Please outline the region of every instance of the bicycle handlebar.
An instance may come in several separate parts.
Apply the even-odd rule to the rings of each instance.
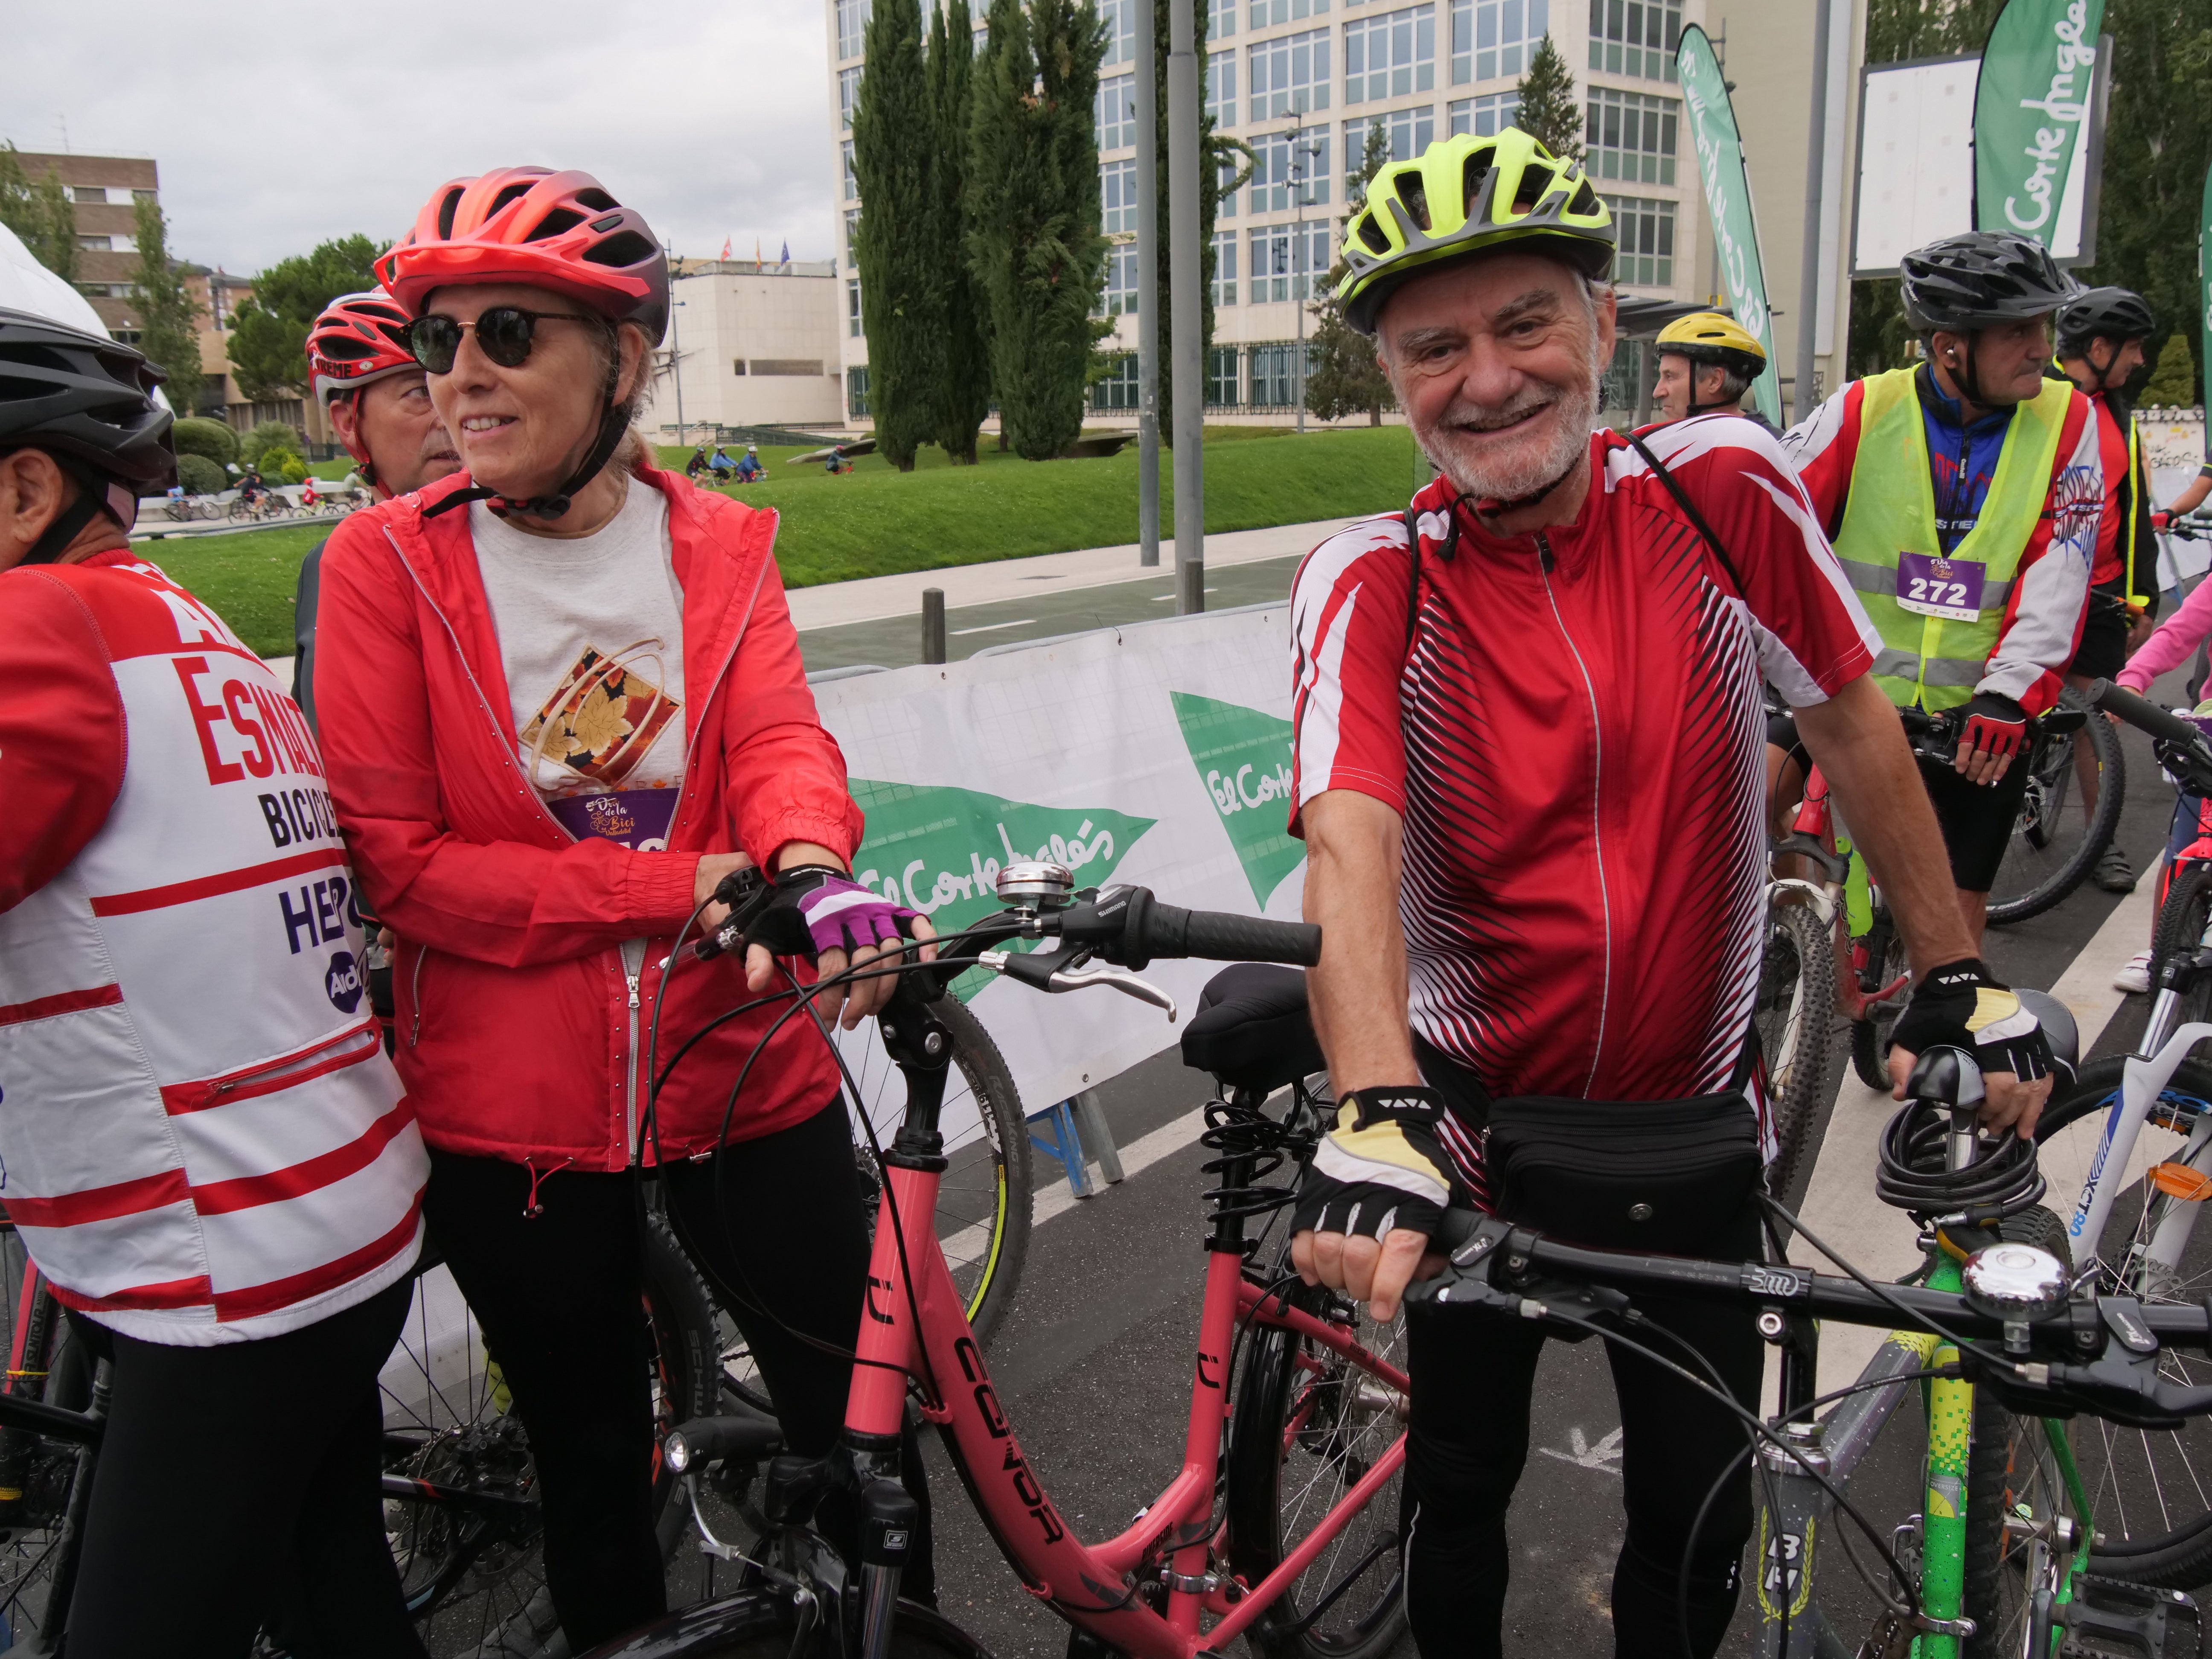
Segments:
[[[2160,758],[2171,771],[2188,774],[2191,787],[2200,793],[2212,792],[2212,743],[2195,723],[2164,709],[2128,689],[2101,678],[2091,684],[2086,694],[2097,707],[2146,732],[2156,742]]]
[[[2002,1361],[1972,1347],[1961,1352],[1968,1372],[2022,1410],[2046,1416],[2082,1411],[2133,1426],[2172,1427],[2185,1418],[2212,1415],[2212,1389],[2181,1388],[2159,1376],[2157,1360],[2162,1342],[2212,1349],[2212,1298],[2197,1304],[2145,1304],[2131,1298],[2077,1295],[2041,1318],[2011,1320],[1979,1310],[1966,1295],[1900,1284],[1872,1289],[1855,1279],[1789,1265],[1637,1255],[1570,1244],[1474,1211],[1450,1211],[1434,1237],[1435,1246],[1450,1254],[1443,1273],[1408,1288],[1408,1301],[1469,1306],[1539,1320],[1555,1311],[1595,1316],[1608,1309],[1589,1304],[1587,1288],[1662,1290],[1747,1306],[1784,1308],[1809,1317],[1880,1327],[1911,1315],[1923,1328],[2004,1346]]]

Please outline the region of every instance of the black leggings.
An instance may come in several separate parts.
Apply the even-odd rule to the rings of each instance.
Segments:
[[[71,1659],[135,1659],[155,1652],[185,1659],[243,1659],[261,1627],[300,1659],[380,1659],[425,1653],[406,1613],[385,1530],[380,1486],[382,1419],[376,1375],[399,1335],[413,1285],[405,1278],[368,1301],[296,1331],[247,1342],[185,1348],[137,1340],[72,1316],[74,1328],[113,1358],[112,1407],[95,1473],[66,1644]]]
[[[1510,1569],[1504,1515],[1528,1454],[1529,1406],[1534,1371],[1547,1339],[1542,1327],[1520,1319],[1422,1304],[1408,1309],[1412,1408],[1401,1506],[1411,1628],[1427,1659],[1488,1659],[1501,1653],[1500,1624]],[[1627,1529],[1611,1589],[1616,1655],[1624,1659],[1684,1659],[1678,1619],[1677,1577],[1699,1505],[1747,1440],[1736,1418],[1651,1361],[1607,1345],[1624,1428],[1622,1468]],[[1732,1477],[1708,1512],[1690,1562],[1689,1623],[1695,1653],[1708,1656],[1718,1648],[1736,1607],[1740,1560],[1753,1523],[1747,1468]],[[1755,1411],[1762,1377],[1763,1346],[1746,1311],[1656,1295],[1638,1295],[1638,1308],[1707,1357],[1740,1403]],[[1723,1259],[1754,1259],[1760,1254],[1758,1221],[1752,1216],[1712,1239],[1710,1253]],[[1647,1331],[1637,1340],[1703,1376],[1705,1372],[1675,1344]]]
[[[532,1176],[522,1164],[434,1151],[426,1206],[431,1232],[483,1329],[529,1435],[541,1483],[547,1584],[572,1650],[580,1652],[654,1618],[665,1608],[664,1570],[653,1524],[649,1329],[642,1313],[638,1173],[557,1171],[536,1183],[541,1214],[526,1218]],[[856,1335],[869,1249],[845,1111],[835,1103],[802,1123],[664,1171],[672,1222],[757,1358],[793,1451],[816,1456],[831,1449],[842,1426],[851,1361],[805,1346],[754,1309],[761,1299],[786,1321],[848,1352]],[[925,1553],[906,1575],[910,1595],[933,1589]],[[726,1159],[720,1217],[715,1214],[715,1167]],[[910,1440],[906,1466],[918,1488],[921,1463]],[[839,1515],[825,1512],[823,1528],[839,1543]]]

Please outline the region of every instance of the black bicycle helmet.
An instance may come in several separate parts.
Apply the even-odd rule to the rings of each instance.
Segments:
[[[2055,312],[2082,291],[2044,246],[2024,237],[2005,233],[1969,232],[1945,238],[1906,254],[1900,262],[1902,302],[1908,322],[1917,334],[1939,331],[1965,332]]]
[[[2091,340],[2100,337],[2118,342],[2144,338],[2156,331],[2154,317],[2146,302],[2136,292],[2116,286],[2103,286],[2085,289],[2060,308],[2057,316],[2057,336],[2061,354],[2070,358],[2082,354]]]
[[[80,499],[55,520],[25,562],[47,562],[69,544],[97,511],[106,510],[126,531],[134,522],[139,494],[166,489],[176,476],[171,411],[153,396],[164,374],[134,348],[25,312],[0,307],[0,451],[34,447],[52,455],[81,485]]]

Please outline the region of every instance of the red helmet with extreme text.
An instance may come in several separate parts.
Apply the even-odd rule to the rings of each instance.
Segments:
[[[326,410],[333,398],[402,371],[421,372],[404,335],[409,318],[389,294],[380,289],[339,296],[325,307],[308,331],[305,345],[316,398]]]
[[[640,213],[617,202],[590,173],[518,166],[449,182],[433,192],[410,234],[374,263],[384,285],[411,318],[422,315],[430,293],[443,286],[520,283],[562,293],[611,321],[636,323],[656,346],[665,332],[670,301],[666,257]]]

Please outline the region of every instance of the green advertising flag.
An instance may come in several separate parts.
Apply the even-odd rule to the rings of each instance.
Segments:
[[[1133,845],[1156,822],[1100,807],[1047,807],[953,787],[899,784],[850,779],[851,795],[867,817],[866,835],[853,860],[857,881],[929,917],[939,935],[955,932],[1001,908],[995,894],[995,878],[1005,864],[1027,860],[1050,860],[1073,870],[1079,888],[1103,884]],[[964,1001],[990,981],[978,969],[962,975],[952,988]]]
[[[2104,0],[2009,0],[1990,31],[1980,66],[1974,110],[1974,222],[1978,230],[2017,232],[2048,247],[2057,232],[2059,210],[2075,148],[2086,128]]]
[[[1291,783],[1291,723],[1263,712],[1197,696],[1170,691],[1170,695],[1193,763],[1205,784],[1250,884],[1256,905],[1264,910],[1277,886],[1305,857],[1304,844],[1287,833]]]
[[[1767,366],[1752,386],[1756,408],[1765,419],[1779,427],[1782,415],[1771,325],[1757,230],[1741,137],[1723,73],[1711,44],[1703,29],[1693,23],[1681,31],[1677,70],[1715,237],[1718,267],[1735,320],[1758,337],[1766,355]]]

